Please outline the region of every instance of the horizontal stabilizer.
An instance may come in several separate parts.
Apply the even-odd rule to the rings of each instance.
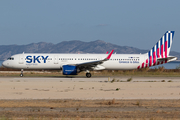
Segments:
[[[177,60],[177,57],[173,56],[169,56],[166,58],[157,58],[158,63],[159,62],[166,61],[170,62],[171,61]]]

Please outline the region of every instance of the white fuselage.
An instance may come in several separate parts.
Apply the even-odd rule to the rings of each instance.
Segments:
[[[114,49],[108,54],[60,54],[38,53],[33,53],[19,54],[11,56],[8,60],[5,61],[1,64],[5,67],[20,69],[21,69],[21,78],[23,75],[23,69],[62,69],[63,73],[63,75],[78,75],[76,74],[82,71],[86,71],[86,77],[91,77],[91,75],[88,71],[95,70],[125,70],[138,69],[145,68],[161,64],[167,63],[169,62],[177,59],[177,57],[173,56],[169,56],[170,51],[174,34],[174,31],[167,31],[159,40],[150,51],[145,54],[113,54]]]
[[[27,53],[25,54],[18,54],[11,56],[11,59],[9,59],[3,62],[3,66],[11,68],[22,69],[62,69],[62,66],[65,65],[74,65],[83,63],[96,61],[101,60],[102,60],[107,57],[108,54],[52,54],[36,53],[30,54],[32,53]],[[103,63],[98,65],[93,68],[93,70],[103,70],[105,69],[110,70],[120,70],[135,69],[145,61],[145,58],[147,58],[147,54],[112,54],[111,58],[107,61],[103,62]]]

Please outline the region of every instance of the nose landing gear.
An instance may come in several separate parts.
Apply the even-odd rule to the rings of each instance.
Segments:
[[[21,72],[20,77],[23,77],[23,69],[21,69]]]

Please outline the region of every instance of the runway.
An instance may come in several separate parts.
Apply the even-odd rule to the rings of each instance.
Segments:
[[[130,77],[103,77],[81,78],[75,77],[77,78],[59,77],[35,77],[0,77],[0,99],[77,99],[84,100],[93,99],[91,100],[98,99],[154,99],[180,99],[180,77],[133,77],[131,82],[126,82]],[[113,80],[114,78],[114,82],[110,82]]]

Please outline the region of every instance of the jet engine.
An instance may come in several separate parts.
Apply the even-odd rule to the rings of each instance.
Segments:
[[[77,66],[69,65],[64,65],[62,66],[63,74],[64,75],[77,75]]]

